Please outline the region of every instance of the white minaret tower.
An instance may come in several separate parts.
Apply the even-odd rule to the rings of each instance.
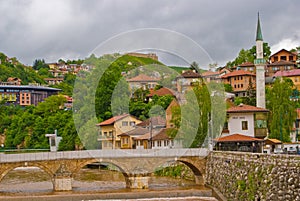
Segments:
[[[258,16],[257,28],[256,37],[256,58],[254,62],[254,63],[256,67],[256,106],[259,107],[264,108],[266,107],[265,102],[265,65],[266,63],[263,57],[264,57],[263,50],[263,41],[261,29],[260,24],[259,13]]]

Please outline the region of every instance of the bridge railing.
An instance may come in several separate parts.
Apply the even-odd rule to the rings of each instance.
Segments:
[[[102,159],[113,158],[131,158],[154,157],[173,157],[178,158],[184,156],[193,156],[204,157],[208,155],[208,149],[199,148],[195,149],[160,149],[130,150],[131,149],[125,150],[120,149],[108,150],[95,150],[75,151],[53,152],[28,153],[18,154],[0,154],[0,163],[9,162],[16,162],[37,161],[53,160],[64,159],[76,159],[97,158]]]

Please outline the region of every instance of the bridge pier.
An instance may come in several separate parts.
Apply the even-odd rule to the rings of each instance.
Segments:
[[[54,191],[71,191],[72,189],[72,177],[68,176],[55,176],[54,179]]]
[[[204,185],[205,183],[205,181],[203,175],[194,175],[195,181],[196,184],[200,185]]]
[[[127,188],[134,189],[148,189],[149,187],[149,182],[150,176],[148,175],[136,174],[132,174],[134,175],[129,175],[127,179],[125,180],[127,180],[126,185]]]
[[[72,189],[72,182],[73,180],[72,175],[66,168],[64,164],[62,164],[59,168],[54,175],[54,181],[53,183],[54,187],[54,191],[71,191]]]

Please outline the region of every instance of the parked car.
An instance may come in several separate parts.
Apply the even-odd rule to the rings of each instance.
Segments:
[[[289,147],[288,152],[288,154],[297,154],[297,149],[294,147]]]
[[[285,152],[280,148],[275,148],[274,150],[274,154],[283,154]]]

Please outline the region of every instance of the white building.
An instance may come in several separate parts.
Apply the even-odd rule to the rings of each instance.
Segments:
[[[223,136],[235,134],[241,134],[246,136],[258,138],[262,139],[266,137],[267,135],[267,114],[269,110],[263,108],[242,104],[238,105],[240,106],[235,106],[228,109],[227,112],[227,124],[228,126],[224,129],[222,134]]]

